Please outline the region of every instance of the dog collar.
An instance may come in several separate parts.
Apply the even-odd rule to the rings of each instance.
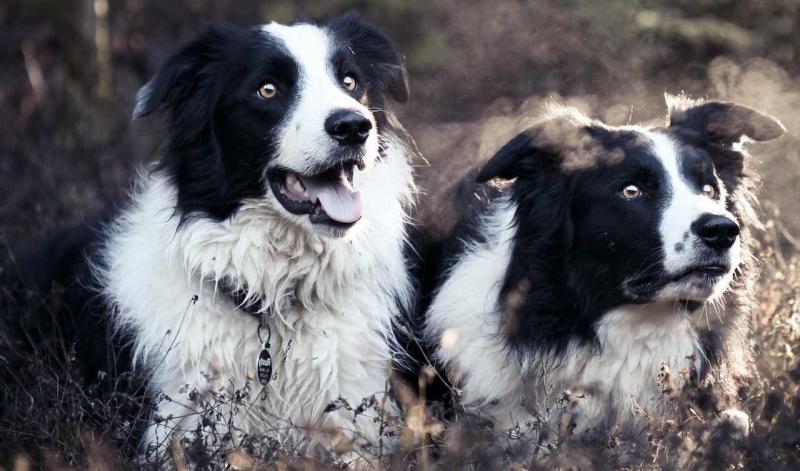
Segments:
[[[259,383],[266,386],[272,378],[272,359],[270,353],[271,328],[269,324],[270,313],[268,309],[263,309],[263,304],[260,299],[252,300],[248,300],[246,290],[241,288],[235,289],[229,288],[227,284],[223,283],[222,289],[223,293],[231,299],[240,311],[251,316],[256,317],[259,321],[257,332],[258,339],[262,344],[262,348],[257,358],[256,367],[256,372]],[[262,336],[262,330],[266,330],[266,341]]]

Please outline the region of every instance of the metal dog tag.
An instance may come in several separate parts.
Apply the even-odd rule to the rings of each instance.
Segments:
[[[269,352],[271,337],[271,329],[269,323],[269,315],[267,311],[261,313],[260,321],[257,333],[259,340],[263,342],[263,347],[257,359],[257,376],[260,384],[266,386],[271,379],[272,373],[272,359]],[[262,327],[266,328],[267,332],[267,338],[265,342],[262,338],[261,331]]]
[[[260,353],[257,362],[257,374],[259,382],[263,385],[267,385],[271,379],[272,373],[272,359],[269,350],[269,343],[266,343]]]

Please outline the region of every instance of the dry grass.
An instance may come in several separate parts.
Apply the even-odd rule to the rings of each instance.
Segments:
[[[459,406],[443,412],[440,404],[426,405],[404,385],[395,383],[396,395],[405,413],[400,423],[386,423],[387,432],[399,445],[396,451],[376,454],[369,467],[380,469],[608,469],[795,469],[800,463],[800,345],[800,252],[771,219],[758,250],[763,272],[758,287],[758,306],[754,317],[752,342],[755,348],[754,381],[740,391],[739,408],[749,415],[749,423],[722,411],[725,403],[714,390],[691,384],[680,390],[664,390],[677,411],[673,417],[647,417],[646,433],[633,437],[610,429],[605,436],[590,440],[570,435],[571,401],[566,396],[555,405],[564,419],[559,430],[548,430],[538,421],[519,429],[496,434],[482,418],[468,415]],[[93,382],[85,382],[76,372],[72,355],[39,355],[28,357],[20,370],[4,371],[3,377],[16,379],[0,385],[0,440],[4,467],[24,470],[33,463],[46,469],[157,469],[167,465],[186,470],[187,463],[205,469],[325,469],[352,465],[345,445],[331,452],[306,455],[278,441],[274,435],[232,437],[233,413],[251,402],[249,389],[231,395],[221,392],[210,399],[194,398],[204,417],[198,434],[187,433],[175,440],[161,462],[139,452],[133,439],[144,422],[146,398],[113,388],[109,391],[102,375]],[[435,372],[428,369],[418,383],[422,391]],[[546,433],[549,438],[532,444],[532,430]],[[368,398],[359,407],[364,410],[381,408]],[[353,406],[339,401],[329,408]],[[671,381],[662,374],[665,385]]]

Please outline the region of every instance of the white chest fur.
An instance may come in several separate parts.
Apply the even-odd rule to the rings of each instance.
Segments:
[[[537,396],[550,399],[568,389],[583,399],[577,399],[578,431],[598,426],[630,423],[635,416],[650,413],[664,413],[668,403],[663,391],[669,385],[659,373],[669,373],[674,386],[679,386],[691,369],[698,367],[700,349],[695,331],[691,327],[686,313],[679,310],[672,304],[652,305],[623,306],[605,314],[597,329],[598,346],[587,345],[569,348],[565,354],[561,364],[544,373],[544,386],[538,389]]]
[[[355,431],[374,443],[379,432],[370,412],[356,418],[344,408],[326,414],[323,409],[341,397],[355,407],[365,399],[384,394],[391,356],[392,319],[398,312],[398,302],[408,302],[410,291],[403,255],[405,208],[413,190],[410,167],[403,152],[389,152],[383,161],[363,175],[356,175],[356,183],[364,196],[364,214],[356,233],[345,239],[323,239],[286,222],[261,201],[247,201],[232,220],[220,222],[203,219],[192,220],[180,227],[174,214],[175,190],[166,179],[156,174],[144,176],[132,204],[110,228],[104,254],[104,268],[97,273],[108,298],[117,307],[116,326],[132,336],[137,360],[151,373],[150,391],[166,393],[170,399],[159,404],[158,416],[172,418],[149,430],[148,443],[162,445],[172,428],[193,429],[198,405],[189,400],[189,391],[196,390],[203,399],[218,393],[228,394],[249,384],[250,397],[231,422],[244,432],[274,432],[273,437],[296,441],[294,447],[309,443],[299,427],[337,427]],[[258,340],[256,319],[243,313],[219,288],[223,281],[247,287],[252,297],[260,297],[273,314],[271,348],[274,376],[264,391],[256,384],[256,362],[263,343]]]

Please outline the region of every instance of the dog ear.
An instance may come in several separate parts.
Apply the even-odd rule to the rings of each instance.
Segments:
[[[578,162],[582,156],[590,156],[600,143],[597,134],[605,132],[604,128],[595,126],[586,117],[571,109],[557,109],[558,115],[522,132],[502,147],[481,169],[475,181],[482,183],[494,178],[511,179],[540,172],[559,168],[568,160]]]
[[[716,142],[730,144],[738,141],[744,136],[757,141],[765,141],[774,139],[785,133],[786,129],[781,122],[774,118],[747,106],[728,102],[715,101],[703,102],[692,101],[683,96],[677,97],[666,95],[669,111],[668,123],[670,128],[677,131],[685,138],[698,142]]]
[[[519,134],[504,145],[486,162],[480,170],[476,178],[477,183],[482,183],[490,180],[494,178],[511,179],[515,178],[518,174],[518,164],[521,159],[531,156],[535,156],[538,151],[536,143],[538,134],[537,129],[531,128]]]
[[[407,72],[399,53],[390,39],[378,28],[354,14],[348,14],[331,20],[326,26],[354,53],[356,59],[369,82],[397,102],[406,102],[409,96],[409,89]]]
[[[212,80],[213,74],[208,73],[209,68],[223,64],[226,55],[224,51],[229,39],[234,35],[241,34],[242,29],[231,25],[222,24],[209,27],[198,34],[169,59],[154,76],[137,92],[133,118],[138,119],[158,111],[168,111],[171,124],[184,122],[193,124],[198,129],[210,114],[219,84]]]

